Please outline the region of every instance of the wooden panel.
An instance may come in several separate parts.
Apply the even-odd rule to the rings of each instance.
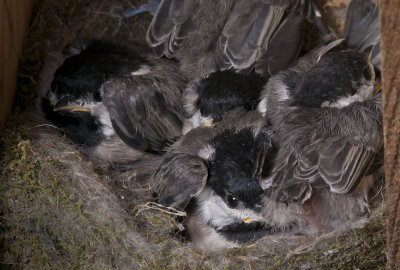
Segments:
[[[385,147],[385,169],[387,188],[387,240],[389,269],[400,269],[400,0],[380,0],[380,14],[382,43],[381,45],[383,65],[383,89],[384,125]]]
[[[31,15],[33,3],[36,0],[0,0],[0,124],[4,122],[11,110],[16,88],[16,76],[18,65],[18,59],[22,46],[24,34],[27,28]]]

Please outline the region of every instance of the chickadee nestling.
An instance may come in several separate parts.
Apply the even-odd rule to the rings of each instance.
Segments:
[[[253,72],[249,74],[240,74],[230,70],[214,72],[202,80],[196,80],[190,83],[183,93],[183,104],[187,118],[185,121],[183,134],[187,133],[191,129],[200,126],[212,126],[220,122],[227,113],[237,107],[241,107],[249,111],[256,109],[259,99],[260,93],[267,80],[267,79]]]
[[[264,170],[263,188],[268,189],[270,194],[264,209],[264,215],[273,224],[283,224],[295,221],[304,222],[319,229],[349,228],[359,226],[365,219],[368,208],[367,197],[369,189],[373,182],[373,174],[383,162],[380,153],[383,149],[381,94],[374,96],[375,80],[374,68],[367,54],[351,49],[328,52],[343,41],[339,40],[318,49],[299,59],[297,65],[272,77],[267,85],[258,109],[270,119],[273,131],[272,140],[277,149],[274,161],[268,170]],[[278,208],[282,214],[276,215]]]
[[[285,68],[296,59],[301,48],[305,20],[316,21],[325,35],[329,32],[322,22],[320,14],[311,0],[302,1],[280,0],[269,1],[255,0],[239,0],[205,1],[193,0],[189,1],[171,0],[162,0],[158,9],[147,32],[147,43],[153,48],[156,55],[177,58],[181,64],[181,69],[188,78],[203,77],[214,71],[228,69],[242,70],[255,68],[256,72],[265,76],[273,75],[278,71]]]
[[[178,71],[174,63],[162,60],[156,60],[150,57],[143,57],[131,50],[105,41],[87,39],[76,41],[65,48],[63,52],[65,57],[63,64],[57,69],[46,97],[42,99],[41,107],[47,119],[63,129],[78,143],[91,146],[98,144],[102,139],[117,135],[127,144],[133,148],[138,150],[154,152],[162,151],[165,146],[181,135],[184,116],[181,101],[181,94],[185,85],[185,80]]]
[[[191,200],[193,205],[189,211],[187,226],[193,240],[199,246],[210,250],[238,246],[249,240],[253,240],[272,231],[271,227],[263,224],[260,211],[263,197],[263,190],[259,182],[261,170],[265,155],[270,146],[269,131],[265,121],[257,111],[249,112],[237,108],[216,127],[200,127],[189,132],[174,144],[164,156],[160,166],[154,176],[152,186],[158,195],[160,204],[184,210]]]

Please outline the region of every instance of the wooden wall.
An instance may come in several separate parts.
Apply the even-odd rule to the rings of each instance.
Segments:
[[[400,269],[400,0],[380,0],[380,14],[382,42],[381,47],[382,54],[383,80],[383,106],[384,112],[383,116],[385,147],[385,167],[387,199],[387,240],[389,269]]]
[[[18,58],[20,54],[22,46],[24,35],[31,17],[33,2],[36,0],[0,0],[0,124],[4,123],[11,110],[16,88],[16,82],[18,63]]]

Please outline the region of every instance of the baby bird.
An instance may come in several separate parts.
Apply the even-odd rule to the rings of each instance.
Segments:
[[[158,9],[147,32],[147,43],[153,48],[156,55],[176,58],[181,64],[181,69],[188,78],[202,78],[214,71],[229,69],[240,70],[248,70],[255,69],[257,73],[268,77],[285,68],[297,58],[302,43],[305,20],[316,21],[325,35],[329,32],[322,22],[320,14],[311,0],[302,1],[280,0],[269,1],[255,0],[236,0],[208,1],[192,0],[188,1],[170,0],[162,0]]]
[[[342,218],[361,216],[368,208],[366,200],[369,188],[372,184],[372,174],[376,169],[375,163],[383,163],[377,158],[383,146],[382,127],[381,96],[373,96],[375,74],[373,66],[365,55],[353,50],[345,50],[326,54],[308,70],[303,70],[298,66],[280,73],[267,84],[266,92],[268,97],[267,114],[273,126],[273,143],[278,147],[272,168],[266,174],[262,186],[273,191],[272,197],[278,202],[287,204],[294,202],[310,207],[308,219],[322,227],[331,226],[330,222],[337,222],[344,226],[347,220],[338,221]],[[344,205],[342,209],[330,203],[331,209],[326,209],[325,200],[349,200],[353,201]],[[330,189],[323,197],[314,194],[321,193],[320,189]],[[332,194],[343,194],[338,196]]]
[[[340,49],[339,45],[343,45],[343,40],[336,40],[323,47],[315,49],[300,59],[294,67],[279,73],[271,78],[262,94],[262,99],[257,109],[271,121],[273,133],[272,141],[276,149],[273,160],[264,170],[262,184],[268,195],[265,201],[264,216],[272,224],[283,226],[294,222],[318,229],[346,229],[360,226],[365,222],[368,209],[367,197],[369,189],[373,182],[373,174],[382,164],[383,139],[382,130],[382,102],[380,94],[374,96],[375,78],[375,71],[368,54],[351,49]],[[371,21],[375,21],[368,16],[370,11],[377,16],[376,6],[369,4],[354,5],[358,0],[350,2],[345,29],[365,15]],[[372,35],[366,24],[354,35]],[[365,39],[369,45],[379,44],[379,39]],[[360,48],[365,46],[358,44]]]
[[[181,101],[181,97],[186,81],[179,73],[174,63],[162,60],[156,60],[151,57],[144,57],[129,49],[104,41],[88,39],[75,41],[64,49],[65,60],[55,73],[51,86],[46,97],[42,99],[41,107],[45,117],[56,125],[66,130],[73,140],[83,145],[94,146],[103,140],[116,134],[127,144],[133,148],[141,151],[158,152],[181,135],[184,116]]]
[[[200,126],[212,126],[220,122],[227,113],[237,107],[241,107],[249,111],[256,109],[259,99],[260,94],[267,79],[253,72],[249,74],[240,74],[227,69],[226,71],[218,71],[211,74],[204,79],[191,82],[185,90],[183,96],[183,104],[186,115],[183,134],[187,133],[191,129]]]
[[[160,166],[154,176],[152,186],[159,196],[159,202],[164,205],[189,210],[189,217],[187,223],[188,229],[195,243],[200,247],[206,247],[217,250],[222,248],[238,246],[244,242],[261,236],[271,232],[271,228],[263,224],[260,212],[263,195],[263,190],[259,184],[261,170],[266,153],[270,147],[270,134],[267,124],[257,111],[247,112],[242,109],[236,109],[230,114],[216,127],[200,127],[191,131],[174,144],[164,156]],[[193,204],[191,208],[186,208],[191,200]]]

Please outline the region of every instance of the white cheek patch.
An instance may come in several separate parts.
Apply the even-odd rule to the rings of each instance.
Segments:
[[[190,130],[200,126],[207,126],[211,123],[213,123],[213,118],[209,117],[202,117],[199,109],[193,115],[192,117],[185,120],[185,122],[183,130],[183,134],[185,134],[190,131]]]
[[[135,76],[144,75],[150,72],[151,71],[151,67],[150,66],[142,65],[139,69],[131,73],[132,76]]]
[[[254,211],[250,209],[245,208],[239,209],[241,208],[235,209],[231,208],[223,201],[221,197],[216,194],[210,187],[205,187],[202,191],[197,198],[199,207],[198,209],[201,217],[204,223],[209,223],[218,229],[222,228],[233,223],[238,223],[243,222],[246,220],[259,221],[264,220],[262,216]]]
[[[354,95],[340,98],[335,102],[330,103],[329,101],[326,101],[321,104],[322,107],[327,107],[342,108],[346,107],[355,102],[361,102],[365,100],[367,98],[365,98],[357,93]]]
[[[201,115],[199,110],[197,110],[193,115],[192,117],[185,119],[182,132],[183,134],[184,135],[190,131],[191,130],[201,125]]]
[[[89,107],[91,110],[91,114],[99,119],[100,123],[102,124],[101,128],[102,132],[105,136],[111,136],[115,134],[115,132],[112,126],[110,115],[102,102],[98,102],[94,103],[90,103],[85,106]]]

